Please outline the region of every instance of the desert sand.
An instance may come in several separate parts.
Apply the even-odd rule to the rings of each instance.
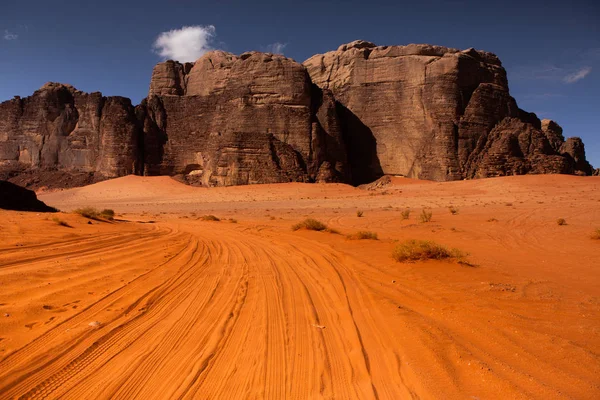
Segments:
[[[193,188],[166,177],[125,177],[81,188],[40,194],[41,200],[64,211],[58,215],[0,211],[0,398],[277,399],[600,399],[600,241],[590,237],[600,225],[600,178],[549,175],[511,177],[440,183],[393,178],[391,184],[371,191],[338,184],[287,184],[216,188]],[[448,261],[395,262],[390,255],[397,243],[409,239],[426,239],[467,252],[469,265]],[[115,222],[91,221],[70,211],[85,206],[115,209]],[[342,234],[290,229],[292,225],[308,217],[318,219]],[[380,240],[351,240],[345,236],[361,230],[374,231]],[[423,207],[432,208],[432,222],[420,223],[417,218]],[[400,212],[409,206],[411,217],[404,221]],[[202,221],[206,214],[216,215],[221,221]],[[72,227],[59,226],[52,218],[56,216]],[[447,210],[450,205],[460,210],[454,215]],[[567,225],[557,225],[557,218],[564,218]]]

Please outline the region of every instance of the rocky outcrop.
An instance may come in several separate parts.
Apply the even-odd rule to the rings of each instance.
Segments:
[[[0,170],[56,170],[94,174],[100,179],[119,176],[139,172],[138,158],[138,140],[141,132],[130,100],[122,97],[104,97],[99,93],[82,93],[71,86],[55,83],[48,83],[30,97],[14,99],[0,104]]]
[[[354,183],[370,182],[383,174],[389,174],[442,181],[494,174],[521,173],[579,171],[584,165],[564,159],[562,130],[555,124],[545,123],[543,127],[535,115],[521,111],[509,93],[506,73],[499,59],[493,54],[472,49],[462,50],[430,45],[379,46],[363,41],[354,41],[326,54],[316,55],[304,62],[314,83],[324,89],[331,90],[339,103]],[[508,150],[507,144],[515,138],[532,136],[537,137],[541,131],[549,145],[534,149],[520,157],[530,161],[517,163],[513,166],[494,165],[492,160],[501,149]],[[474,165],[474,160],[481,160],[486,165]],[[511,158],[514,153],[505,153],[502,157]]]
[[[138,109],[138,116],[144,125],[144,165],[146,174],[193,174],[205,185],[231,185],[296,181],[347,181],[346,155],[334,99],[331,94],[314,86],[302,65],[280,55],[252,52],[238,56],[220,51],[204,54],[192,67],[169,61],[155,67],[149,96]]]
[[[32,187],[46,186],[50,180],[59,185],[74,185],[128,174],[179,175],[187,182],[208,186],[301,181],[366,183],[388,174],[440,181],[528,173],[564,173],[590,175],[594,171],[586,160],[583,142],[578,138],[565,139],[559,125],[519,109],[509,92],[506,73],[499,59],[493,54],[472,49],[462,50],[430,45],[380,46],[364,41],[354,41],[328,53],[311,57],[303,65],[281,55],[253,52],[236,55],[221,51],[208,52],[194,63],[162,62],[153,69],[148,97],[135,107],[125,98],[83,93],[68,85],[49,83],[25,99],[16,98],[0,104],[0,177]]]
[[[56,212],[57,210],[48,206],[37,198],[36,194],[32,191],[19,186],[12,183],[0,180],[0,209],[23,211],[48,212]]]

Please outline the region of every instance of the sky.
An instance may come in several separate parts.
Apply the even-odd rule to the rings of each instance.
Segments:
[[[493,2],[479,1],[365,1],[314,1],[310,0],[280,1],[105,0],[95,1],[0,0],[0,102],[16,96],[28,96],[48,81],[68,83],[83,91],[130,97],[136,105],[146,96],[153,66],[164,59],[191,60],[208,50],[219,49],[238,54],[250,50],[277,52],[301,62],[315,54],[337,49],[342,44],[361,39],[384,45],[427,43],[463,49],[472,47],[497,54],[507,71],[511,93],[522,109],[556,121],[563,127],[565,137],[578,136],[584,140],[588,161],[600,168],[600,0],[547,1],[509,0]]]

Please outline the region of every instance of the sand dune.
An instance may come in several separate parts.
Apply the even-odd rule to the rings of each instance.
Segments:
[[[130,176],[81,188],[42,194],[39,199],[66,212],[81,206],[109,207],[118,212],[116,223],[89,221],[75,214],[58,214],[71,228],[57,225],[48,214],[0,212],[0,398],[58,398],[341,399],[506,399],[590,399],[600,397],[600,242],[589,237],[600,224],[600,178],[563,176],[527,176],[444,183],[421,182],[395,177],[388,186],[370,191],[343,185],[288,184],[206,189],[187,187],[165,177],[142,178]],[[396,242],[411,238],[427,239],[468,252],[472,267],[444,261],[397,263],[390,257]],[[343,234],[290,230],[291,225],[306,217],[317,218]],[[375,231],[380,240],[349,240],[344,236],[360,230]],[[430,207],[434,215],[430,223],[418,223],[417,215],[423,207]],[[216,214],[222,222],[201,221],[202,214]],[[401,211],[410,206],[410,219],[402,220]],[[456,216],[447,211],[450,204],[460,210]],[[556,218],[565,218],[567,225],[559,226]]]

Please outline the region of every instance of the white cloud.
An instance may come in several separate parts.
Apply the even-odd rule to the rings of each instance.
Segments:
[[[287,45],[287,43],[283,43],[278,42],[271,44],[270,44],[266,46],[266,51],[275,54],[283,54],[284,49]]]
[[[3,39],[6,40],[16,40],[18,37],[18,35],[7,30],[4,31]]]
[[[592,68],[588,66],[589,67],[584,67],[577,70],[567,75],[562,80],[566,83],[574,83],[580,80],[585,78],[592,70]]]
[[[161,33],[154,42],[153,47],[158,54],[165,59],[173,59],[182,62],[192,62],[196,60],[208,51],[212,50],[211,44],[216,34],[215,27],[211,25],[205,26],[198,26],[185,26],[180,29],[176,29]]]

